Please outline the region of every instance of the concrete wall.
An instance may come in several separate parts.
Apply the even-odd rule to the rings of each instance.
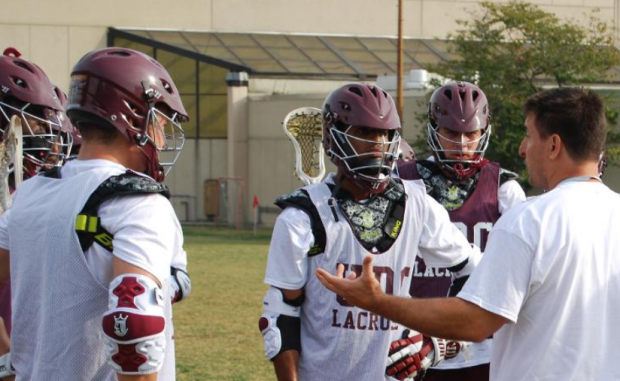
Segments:
[[[21,0],[2,3],[0,15],[0,47],[14,46],[21,50],[25,58],[37,62],[57,85],[67,89],[69,69],[84,53],[106,45],[105,34],[108,27],[118,27],[193,30],[270,32],[380,36],[395,36],[397,32],[397,0],[313,0],[311,4],[304,0],[112,0],[104,2],[89,0]],[[410,37],[442,38],[457,29],[456,19],[468,19],[481,0],[404,0],[404,34]],[[530,0],[546,10],[584,23],[588,21],[584,13],[600,7],[600,17],[605,20],[616,20],[617,26],[620,0]],[[494,0],[501,3],[508,0]]]
[[[265,32],[383,36],[396,36],[397,0],[299,0],[111,0],[104,2],[89,0],[22,0],[3,3],[0,15],[0,47],[13,46],[19,49],[25,58],[36,62],[47,72],[53,82],[67,90],[71,66],[86,52],[106,45],[107,27],[247,32]],[[287,112],[298,107],[310,106],[319,107],[326,94],[342,83],[325,81],[283,81],[251,79],[248,100],[246,201],[249,206],[255,193],[263,205],[269,205],[279,195],[303,185],[293,177],[294,149],[282,131],[281,122]],[[181,219],[204,219],[204,181],[224,176],[228,173],[226,158],[229,152],[226,140],[188,140],[185,150],[167,180],[175,196],[173,203]],[[481,0],[404,0],[404,32],[407,37],[443,38],[457,29],[456,19],[468,19]],[[587,24],[586,13],[598,6],[602,20],[612,20],[617,27],[620,19],[620,0],[530,0],[563,18],[571,18]],[[407,140],[414,140],[422,127],[414,118],[415,110],[425,107],[422,92],[409,92],[405,100],[404,135]],[[610,169],[606,180],[620,188],[620,170]],[[494,0],[501,3],[509,0]]]

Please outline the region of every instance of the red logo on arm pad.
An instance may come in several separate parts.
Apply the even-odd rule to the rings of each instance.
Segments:
[[[124,372],[138,372],[141,365],[148,361],[147,355],[140,354],[136,352],[136,345],[118,345],[119,352],[112,356],[112,360],[119,365],[120,365]]]
[[[139,283],[135,277],[127,277],[122,279],[121,283],[113,289],[113,294],[118,297],[118,307],[122,307],[137,308],[134,302],[135,297],[139,296],[145,292],[145,288]]]
[[[103,329],[105,334],[112,339],[121,343],[129,343],[156,335],[164,331],[165,327],[165,320],[163,316],[142,315],[126,311],[113,311],[103,317]],[[120,333],[115,324],[118,319],[123,318],[125,326],[123,330],[124,334]]]

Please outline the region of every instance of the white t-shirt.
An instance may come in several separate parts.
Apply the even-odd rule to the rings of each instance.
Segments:
[[[524,191],[516,180],[507,181],[499,187],[498,192],[499,211],[502,215],[511,208],[516,205],[526,200],[526,197]]]
[[[101,223],[114,237],[114,254],[97,250],[98,243],[84,256],[74,229],[75,219],[94,190],[109,177],[126,172],[125,167],[103,160],[71,161],[62,171],[61,180],[37,176],[26,181],[15,193],[10,213],[0,217],[0,246],[9,250],[11,255],[12,343],[11,348],[12,360],[20,379],[41,380],[45,379],[116,380],[114,369],[106,363],[106,346],[101,327],[101,319],[108,307],[108,292],[113,255],[149,272],[160,279],[164,301],[170,300],[170,264],[182,251],[182,236],[180,227],[168,200],[161,195],[138,195],[121,197],[108,201],[100,211]],[[175,379],[174,336],[170,303],[164,303],[166,352],[162,369],[158,373],[158,380],[171,380]]]
[[[99,209],[100,224],[114,236],[114,255],[120,259],[145,270],[157,277],[162,282],[170,277],[170,263],[175,267],[187,270],[187,257],[183,247],[183,238],[181,226],[169,201],[160,195],[153,194],[136,197],[119,197],[103,202]],[[68,178],[90,170],[106,173],[104,178],[124,173],[128,170],[122,165],[106,160],[72,160],[62,167],[61,177]],[[95,242],[85,253],[89,268],[97,280],[106,287],[112,279],[112,254]],[[8,225],[11,213],[10,209],[0,219],[0,247],[9,249]]]
[[[458,296],[511,321],[494,334],[494,346],[491,362],[491,381],[548,380],[616,380],[620,374],[620,364],[617,360],[617,344],[620,340],[620,331],[617,326],[620,319],[620,236],[620,196],[599,182],[569,181],[558,185],[554,190],[516,206],[501,217],[492,231],[482,260]]]

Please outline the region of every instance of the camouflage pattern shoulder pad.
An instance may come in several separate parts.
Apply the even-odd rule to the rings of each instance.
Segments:
[[[405,189],[401,179],[391,178],[390,183],[385,193],[384,192],[384,197],[388,199],[393,202],[399,201],[405,193]]]
[[[420,175],[422,179],[428,179],[436,174],[441,173],[440,169],[436,162],[429,160],[418,160],[417,163],[417,168]]]
[[[517,180],[519,177],[517,173],[508,170],[503,168],[500,168],[499,178],[499,182],[500,186],[507,182],[508,181],[513,180]]]
[[[324,253],[326,244],[326,234],[325,229],[317,209],[306,190],[300,188],[288,194],[280,196],[276,199],[275,204],[283,210],[289,207],[296,208],[305,212],[309,217],[311,224],[312,233],[314,237],[314,244],[310,249],[308,253],[309,257]]]

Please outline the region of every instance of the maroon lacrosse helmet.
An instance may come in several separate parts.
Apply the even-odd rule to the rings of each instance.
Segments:
[[[11,99],[15,99],[22,103],[46,108],[57,111],[62,111],[63,108],[51,82],[43,70],[35,64],[21,58],[21,55],[17,49],[9,47],[3,53],[0,57],[0,101],[5,102]]]
[[[328,95],[322,107],[323,119],[323,144],[329,158],[337,167],[341,169],[346,177],[358,186],[372,193],[382,193],[388,185],[391,172],[398,155],[401,125],[399,116],[392,98],[387,92],[377,86],[366,84],[353,83],[342,86]],[[377,152],[357,152],[350,142],[354,140],[368,143],[372,142],[350,134],[349,131],[352,126],[362,127],[388,131],[388,138],[383,145],[382,157],[377,157]]]
[[[71,74],[71,81],[67,113],[73,124],[79,129],[81,124],[89,124],[116,129],[128,139],[140,148],[147,160],[147,174],[159,182],[163,181],[166,173],[163,167],[171,168],[175,163],[183,147],[184,141],[184,132],[179,124],[189,120],[176,86],[165,68],[153,58],[140,52],[124,48],[104,48],[86,54],[75,66]]]
[[[3,135],[8,125],[12,116],[17,115],[21,120],[23,136],[24,174],[27,178],[33,176],[42,168],[60,164],[65,157],[62,153],[62,147],[70,149],[70,142],[66,139],[68,128],[62,121],[63,107],[53,85],[43,70],[32,62],[22,59],[19,50],[9,47],[0,56],[0,129]]]
[[[491,133],[490,114],[487,98],[480,88],[468,82],[450,82],[435,90],[431,97],[428,110],[428,143],[440,167],[449,175],[453,175],[457,178],[469,178],[488,162],[484,157],[489,141]],[[478,130],[483,130],[471,158],[467,159],[461,158],[451,159],[447,157],[446,153],[451,153],[461,154],[462,150],[451,150],[441,145],[438,131],[440,127],[463,134],[474,132]],[[444,140],[452,141],[446,137],[442,136]],[[462,144],[461,140],[453,143]]]

